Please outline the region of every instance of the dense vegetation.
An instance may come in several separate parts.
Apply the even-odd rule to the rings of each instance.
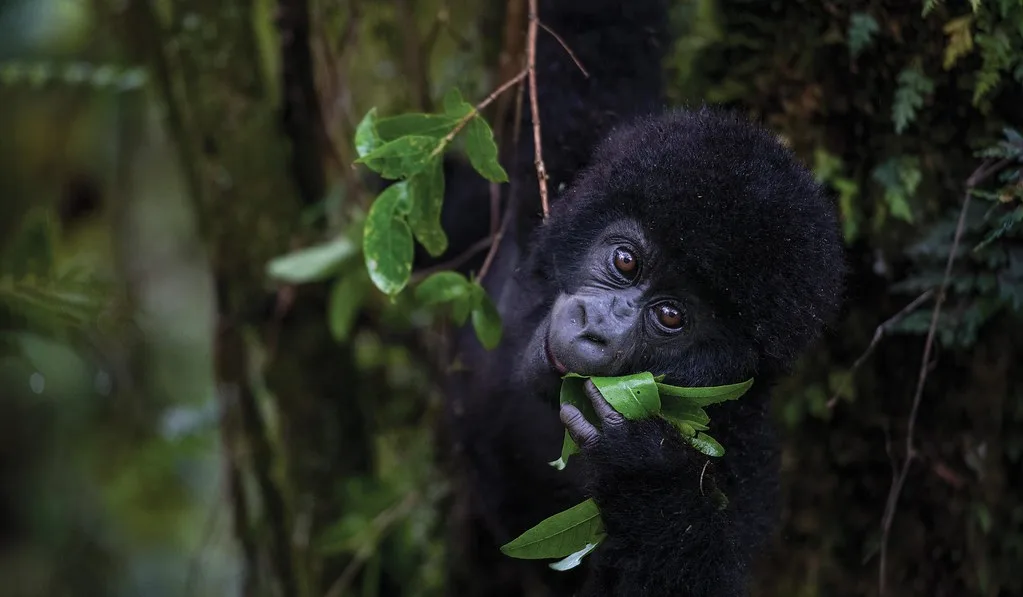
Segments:
[[[473,106],[521,70],[526,1],[170,0],[147,2],[9,0],[0,3],[0,192],[4,206],[0,224],[0,488],[0,569],[14,595],[224,595],[250,588],[257,595],[442,595],[448,484],[436,451],[438,347],[450,320],[412,291],[386,297],[362,256],[364,222],[380,198],[379,183],[358,160],[357,128],[373,107],[380,118],[413,112],[466,116],[452,89]],[[1012,567],[1023,559],[1023,233],[1023,4],[1017,0],[831,2],[824,0],[678,0],[674,12],[677,37],[666,69],[674,103],[722,102],[747,111],[776,130],[835,191],[853,269],[847,306],[840,323],[776,394],[777,418],[785,433],[785,525],[759,575],[756,595],[876,595],[883,560],[888,595],[1000,595],[1023,594],[1023,580]],[[431,253],[443,253],[432,216],[419,214],[408,232]],[[515,88],[488,103],[473,128],[515,108]],[[458,281],[472,301],[454,310],[485,312],[486,304],[470,281]],[[472,141],[459,137],[447,151],[474,153]],[[501,178],[488,160],[480,173]],[[494,126],[497,141],[513,133]]]

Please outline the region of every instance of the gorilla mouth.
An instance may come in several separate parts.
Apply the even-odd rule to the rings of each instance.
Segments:
[[[545,335],[544,342],[544,350],[545,356],[551,368],[561,375],[568,373],[568,369],[559,361],[552,351],[550,345],[548,337]]]

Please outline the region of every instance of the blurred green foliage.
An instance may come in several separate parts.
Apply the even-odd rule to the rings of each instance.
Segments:
[[[258,588],[252,595],[443,595],[445,523],[453,508],[434,433],[440,408],[435,376],[443,323],[405,292],[391,300],[376,291],[358,258],[363,220],[376,193],[356,169],[355,128],[371,107],[386,115],[442,111],[444,94],[456,87],[473,104],[499,85],[505,4],[467,0],[310,2],[309,49],[324,139],[313,144],[320,174],[287,165],[288,157],[307,148],[277,125],[290,80],[286,22],[275,0],[131,3],[57,0],[0,1],[0,198],[0,488],[0,573],[12,595],[223,595]],[[916,455],[889,538],[889,591],[899,595],[1010,595],[1023,593],[1015,567],[1023,557],[1023,339],[1023,179],[1023,5],[1017,0],[897,1],[677,0],[672,12],[676,38],[666,63],[672,103],[722,102],[747,111],[777,131],[834,191],[853,268],[843,320],[777,391],[777,418],[785,432],[783,529],[757,580],[757,595],[876,595],[880,522],[894,462],[900,462],[932,299],[887,325],[875,350],[861,359],[879,325],[942,281],[969,178],[975,181],[937,335],[939,346],[916,423]],[[136,20],[140,4],[153,8],[151,21]]]

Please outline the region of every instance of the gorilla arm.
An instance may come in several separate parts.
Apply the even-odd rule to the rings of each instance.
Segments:
[[[693,596],[744,596],[752,541],[739,530],[756,527],[749,522],[765,514],[761,512],[737,510],[762,500],[761,507],[772,502],[770,495],[738,496],[725,506],[715,497],[716,481],[728,466],[721,467],[687,444],[669,423],[658,419],[631,422],[611,408],[589,380],[585,389],[600,420],[600,430],[589,422],[571,405],[562,406],[561,419],[580,448],[586,464],[587,491],[599,506],[608,536],[592,557],[590,574],[582,594],[586,597]],[[741,516],[744,525],[735,524]]]

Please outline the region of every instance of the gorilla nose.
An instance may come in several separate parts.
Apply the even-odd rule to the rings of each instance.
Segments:
[[[604,305],[579,297],[571,297],[557,303],[552,311],[552,315],[548,341],[549,349],[557,363],[570,372],[585,375],[613,375],[616,364],[616,354],[626,331],[618,328],[622,325],[603,311]]]

